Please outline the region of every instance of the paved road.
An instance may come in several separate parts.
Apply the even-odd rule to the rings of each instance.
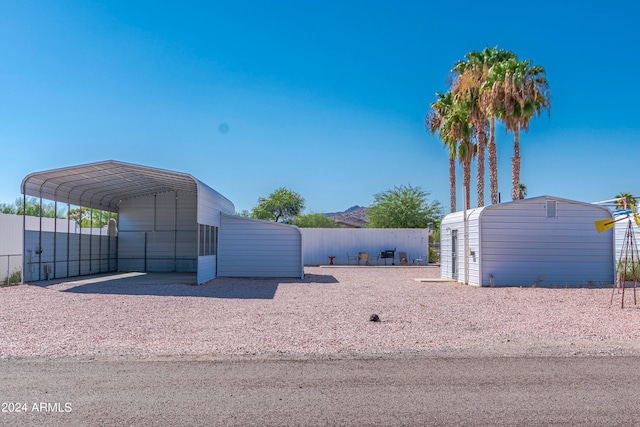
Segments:
[[[5,412],[0,413],[0,425],[29,426],[135,425],[140,426],[346,426],[505,425],[542,426],[551,425],[594,426],[639,425],[640,419],[640,358],[627,357],[529,358],[437,358],[414,357],[385,359],[296,360],[196,360],[192,359],[154,360],[13,360],[0,362],[0,398]],[[15,412],[17,404],[25,412]]]

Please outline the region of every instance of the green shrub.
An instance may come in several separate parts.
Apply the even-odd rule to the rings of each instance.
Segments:
[[[10,274],[11,275],[7,278],[2,278],[0,282],[0,287],[7,286],[9,286],[22,283],[21,282],[21,271],[17,270]]]
[[[626,259],[621,259],[618,263],[618,268],[617,270],[621,281],[640,281],[640,260],[633,261]]]
[[[21,275],[21,271],[19,270],[15,270],[9,277],[9,283],[12,284],[16,284],[21,283],[22,280]]]
[[[439,263],[439,255],[437,251],[430,247],[429,249],[428,260],[429,264]]]

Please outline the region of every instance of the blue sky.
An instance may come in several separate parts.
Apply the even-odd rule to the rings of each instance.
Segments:
[[[640,195],[637,178],[640,149],[640,87],[635,80],[640,68],[640,16],[635,2],[494,2],[324,1],[320,2],[252,1],[201,2],[109,1],[105,2],[4,0],[0,17],[0,146],[0,202],[11,202],[20,195],[20,181],[31,172],[111,159],[190,173],[233,201],[237,210],[252,209],[258,198],[284,186],[301,194],[307,201],[306,213],[341,211],[353,205],[370,205],[374,194],[396,186],[410,184],[431,192],[430,200],[438,200],[449,210],[448,156],[439,139],[425,132],[424,117],[437,91],[446,91],[446,78],[453,64],[467,52],[497,45],[546,68],[552,96],[551,117],[534,118],[529,132],[521,135],[522,180],[531,196],[550,195],[589,202],[611,198],[621,191]],[[510,199],[512,136],[500,128],[497,133],[501,200]],[[477,205],[473,187],[472,206]]]

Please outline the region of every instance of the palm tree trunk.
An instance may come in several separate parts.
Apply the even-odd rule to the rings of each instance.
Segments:
[[[490,135],[487,148],[488,148],[489,158],[489,165],[491,200],[492,204],[498,204],[498,181],[497,158],[497,153],[495,139],[495,118],[491,116],[490,125]]]
[[[520,199],[520,165],[521,161],[519,153],[519,125],[516,125],[514,131],[514,155],[512,159],[512,200]]]
[[[476,127],[476,138],[478,142],[477,147],[477,163],[478,161],[477,170],[477,206],[480,207],[484,206],[484,193],[485,157],[485,152],[486,138],[485,129],[484,125]]]
[[[464,179],[463,177],[464,183],[464,188],[466,199],[466,209],[470,209],[470,191],[471,169],[471,159],[463,161]]]
[[[449,169],[450,193],[450,197],[451,213],[456,212],[456,185],[455,162],[456,158],[455,157],[455,153],[451,154],[450,153]]]

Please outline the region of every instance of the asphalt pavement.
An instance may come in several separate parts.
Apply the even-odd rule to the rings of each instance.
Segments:
[[[532,426],[619,426],[640,424],[640,357],[433,358],[411,357],[316,359],[297,360],[287,359],[239,358],[222,360],[201,358],[111,359],[13,359],[0,362],[1,425],[14,426],[308,426],[483,426],[487,425]]]

